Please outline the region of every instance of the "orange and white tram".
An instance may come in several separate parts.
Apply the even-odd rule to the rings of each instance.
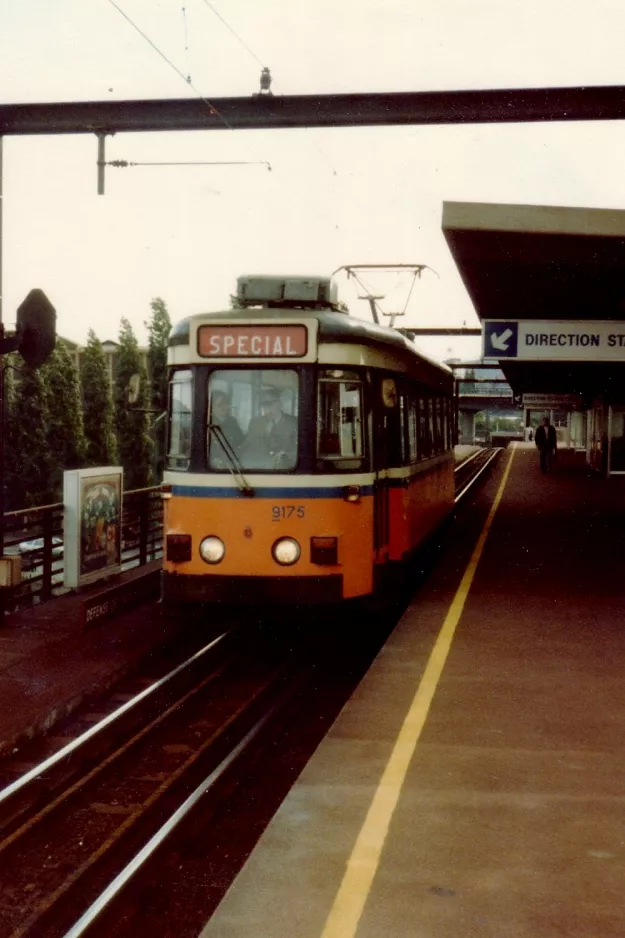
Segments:
[[[176,602],[325,603],[372,595],[384,582],[388,569],[406,560],[454,507],[453,378],[448,369],[425,359],[400,332],[353,318],[340,308],[330,278],[242,277],[238,280],[237,309],[189,317],[175,327],[169,339],[169,415],[168,448],[163,487],[166,511],[163,599]]]

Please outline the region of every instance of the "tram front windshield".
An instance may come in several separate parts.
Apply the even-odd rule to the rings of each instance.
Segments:
[[[212,471],[228,471],[234,464],[244,470],[273,471],[287,471],[296,468],[298,453],[299,397],[299,380],[297,372],[291,369],[255,370],[221,369],[211,373],[208,379],[208,404],[206,441],[208,466]]]

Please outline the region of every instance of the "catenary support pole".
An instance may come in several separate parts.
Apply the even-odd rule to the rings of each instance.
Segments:
[[[105,192],[105,133],[97,133],[98,145],[97,168],[97,191],[99,195],[103,195]]]

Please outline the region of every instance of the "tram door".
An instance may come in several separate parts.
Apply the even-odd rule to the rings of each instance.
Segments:
[[[399,412],[396,386],[394,378],[381,378],[375,388],[374,429],[375,438],[374,443],[375,473],[374,494],[374,542],[375,560],[377,564],[384,564],[388,561],[390,536],[390,467],[396,464],[395,459],[397,447]]]

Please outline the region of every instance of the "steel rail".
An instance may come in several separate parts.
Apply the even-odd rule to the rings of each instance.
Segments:
[[[16,938],[37,929],[47,933],[49,926],[58,934],[61,924],[53,925],[63,901],[79,915],[84,905],[78,897],[87,877],[102,875],[98,871],[103,860],[106,865],[117,849],[124,850],[129,837],[142,836],[138,826],[147,825],[147,830],[143,835],[145,841],[162,822],[162,801],[179,792],[179,800],[185,797],[191,785],[195,786],[203,766],[209,771],[205,759],[210,758],[213,767],[220,756],[216,746],[234,748],[236,742],[231,733],[239,737],[247,732],[250,725],[257,717],[259,704],[265,717],[273,706],[282,704],[286,695],[279,691],[284,679],[292,674],[293,658],[291,654],[286,663],[282,662],[276,670],[275,665],[259,686],[256,681],[249,694],[249,679],[244,676],[242,682],[247,695],[243,705],[240,701],[240,688],[234,687],[234,711],[224,695],[224,689],[232,690],[233,685],[230,678],[214,700],[218,709],[226,702],[226,719],[213,720],[215,726],[206,738],[201,737],[190,746],[184,746],[184,761],[170,770],[149,779],[156,787],[138,800],[133,796],[121,823],[115,822],[112,830],[88,835],[94,842],[87,845],[87,853],[78,858],[69,875],[59,869],[62,880],[53,884],[43,898],[35,896],[35,903],[21,909],[26,917],[11,933]],[[171,703],[167,710],[142,729],[131,744],[147,733],[151,733],[152,753],[147,755],[149,761],[162,747],[162,732],[153,733],[164,717],[176,717],[194,694],[213,679],[210,675],[184,697]],[[85,798],[86,785],[99,770],[123,751],[119,750],[77,782],[55,802],[46,805],[41,815],[58,806],[66,796],[80,790]],[[18,876],[25,872],[27,880],[34,875],[32,861],[24,871],[21,867],[21,846],[15,858],[19,869]],[[25,832],[24,827],[0,843],[0,849],[15,844],[15,836]],[[188,713],[178,718],[184,735],[189,726]],[[289,700],[301,683],[301,675],[295,683],[289,682]],[[204,705],[196,706],[195,714],[204,723]],[[184,779],[191,771],[196,773],[192,783]],[[61,911],[61,916],[67,928],[68,916]],[[96,810],[100,799],[96,796]],[[44,861],[41,873],[47,867]]]
[[[470,454],[461,462],[456,465],[454,469],[454,473],[458,472],[467,466],[471,462],[477,458],[484,450],[481,448],[477,448],[476,451]]]
[[[0,791],[0,806],[21,791],[29,784],[39,778],[56,765],[96,736],[151,695],[160,689],[179,674],[197,661],[233,632],[224,632],[183,662],[170,672],[156,681],[82,734],[67,744],[51,756]]]
[[[499,456],[503,449],[499,447],[493,449],[492,453],[485,461],[483,465],[470,479],[461,491],[455,496],[454,503],[457,505],[465,496],[468,492],[494,460]]]
[[[129,132],[161,132],[191,130],[257,129],[287,129],[301,127],[326,127],[411,125],[616,120],[625,119],[625,85],[561,87],[369,93],[320,94],[283,96],[258,94],[245,97],[199,98],[9,104],[0,105],[0,136],[19,135],[49,135],[91,133],[101,135]]]
[[[263,695],[270,691],[279,683],[284,672],[282,667],[259,687],[255,688],[247,701],[234,712],[194,751],[163,780],[144,802],[135,807],[131,813],[124,816],[124,820],[73,871],[30,911],[27,918],[11,933],[14,938],[29,934],[37,927],[44,934],[51,926],[49,916],[54,917],[59,904],[63,899],[72,909],[78,900],[72,890],[80,889],[85,876],[93,875],[94,865],[99,863],[106,854],[110,856],[132,829],[136,831],[136,825],[145,821],[147,815],[157,810],[161,799],[171,793],[172,787],[180,783],[184,775],[192,770],[199,760],[205,758],[211,748],[227,736],[261,699]],[[275,704],[262,715],[268,718],[274,708],[283,702],[286,694],[281,694]],[[179,700],[168,709],[169,716],[179,709]],[[152,730],[159,720],[147,728]],[[288,698],[292,695],[294,689],[289,689]],[[227,743],[234,749],[236,744]],[[299,679],[295,686],[299,686]]]
[[[109,884],[75,924],[65,933],[64,938],[80,938],[121,891],[124,887],[155,852],[198,802],[203,795],[215,784],[258,735],[279,707],[278,702],[265,713],[222,761],[194,790],[127,865]]]

